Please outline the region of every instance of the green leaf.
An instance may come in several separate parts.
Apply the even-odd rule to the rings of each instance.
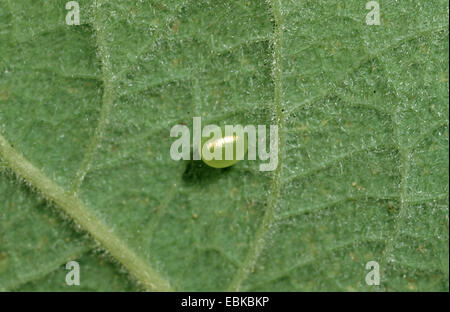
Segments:
[[[367,26],[365,1],[310,0],[298,1],[100,1],[79,0],[81,25],[65,25],[65,1],[0,0],[0,290],[91,290],[95,291],[146,290],[217,291],[227,290],[262,291],[415,291],[448,291],[449,272],[448,183],[449,176],[448,121],[448,2],[444,0],[420,1],[412,0],[392,1],[380,0],[381,26]],[[192,128],[192,117],[201,116],[203,124],[279,125],[279,164],[274,172],[259,172],[259,161],[242,161],[229,169],[208,168],[200,161],[175,161],[170,158],[171,127],[182,122]],[[65,263],[73,259],[80,262],[81,286],[65,285]],[[365,264],[371,260],[380,263],[380,286],[367,286]]]

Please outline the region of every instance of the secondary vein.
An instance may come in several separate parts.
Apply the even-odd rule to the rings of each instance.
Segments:
[[[96,45],[101,64],[103,87],[102,105],[98,122],[94,135],[88,146],[85,156],[77,173],[73,184],[71,190],[74,194],[78,191],[85,176],[89,170],[102,136],[109,121],[108,120],[112,104],[114,100],[111,63],[104,43],[104,35],[100,24],[98,21],[98,4],[95,0],[95,15],[93,20],[93,24],[95,32]]]
[[[253,270],[254,266],[264,247],[266,242],[266,237],[272,225],[274,218],[276,205],[278,201],[281,187],[281,176],[283,155],[279,152],[279,160],[277,169],[275,170],[270,189],[269,198],[263,219],[256,232],[253,243],[246,257],[238,269],[236,274],[228,288],[229,291],[239,291],[243,282]],[[274,42],[274,55],[272,71],[274,86],[274,111],[276,123],[279,129],[279,143],[280,149],[283,145],[284,114],[282,96],[282,83],[281,79],[282,71],[282,62],[281,39],[282,35],[281,20],[281,12],[279,0],[271,0],[270,2],[274,18],[275,27]]]

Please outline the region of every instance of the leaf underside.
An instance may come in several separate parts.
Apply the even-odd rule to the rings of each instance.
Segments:
[[[65,1],[0,0],[0,291],[125,291],[148,290],[206,291],[240,290],[245,291],[448,291],[449,272],[448,25],[448,1],[380,0],[381,26],[367,26],[365,1],[312,0],[232,1],[124,1],[79,0],[81,26],[65,25]],[[274,172],[259,172],[259,161],[242,161],[229,169],[212,169],[197,161],[173,161],[170,157],[170,127],[181,122],[191,127],[194,116],[202,116],[202,124],[278,125],[280,132],[279,166]],[[67,286],[65,263],[77,259],[81,268],[81,286]],[[365,281],[367,261],[378,261],[381,269],[381,286],[368,286]]]

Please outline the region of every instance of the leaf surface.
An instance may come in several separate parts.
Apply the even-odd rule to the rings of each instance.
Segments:
[[[167,290],[208,291],[234,290],[261,291],[367,291],[375,289],[395,291],[422,290],[448,291],[449,272],[448,223],[448,1],[381,1],[381,26],[365,25],[365,2],[319,1],[80,1],[81,26],[65,25],[65,1],[0,1],[0,11],[0,231],[0,290],[75,290],[64,283],[66,261],[79,260],[81,268],[81,290]],[[215,170],[198,161],[174,161],[170,158],[171,126],[182,123],[192,128],[192,117],[202,116],[202,124],[278,125],[280,134],[278,168],[272,172],[259,172],[260,161],[242,161],[229,169]],[[381,270],[381,287],[366,286],[366,262],[379,261]]]

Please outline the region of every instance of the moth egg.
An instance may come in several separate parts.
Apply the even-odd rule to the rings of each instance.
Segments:
[[[201,141],[201,145],[199,148],[199,153],[203,162],[207,165],[214,168],[224,168],[229,167],[235,164],[244,158],[246,154],[248,149],[248,144],[246,135],[240,135],[234,134],[229,136],[223,136],[219,138],[210,138],[214,136],[207,137],[203,137]],[[209,158],[205,155],[206,149],[212,154],[216,153],[216,155],[221,154],[221,159],[206,159]],[[231,158],[226,159],[226,150],[232,148],[233,153]],[[237,148],[240,143],[243,148],[243,152],[241,155],[237,155]],[[217,149],[220,151],[215,151]]]

